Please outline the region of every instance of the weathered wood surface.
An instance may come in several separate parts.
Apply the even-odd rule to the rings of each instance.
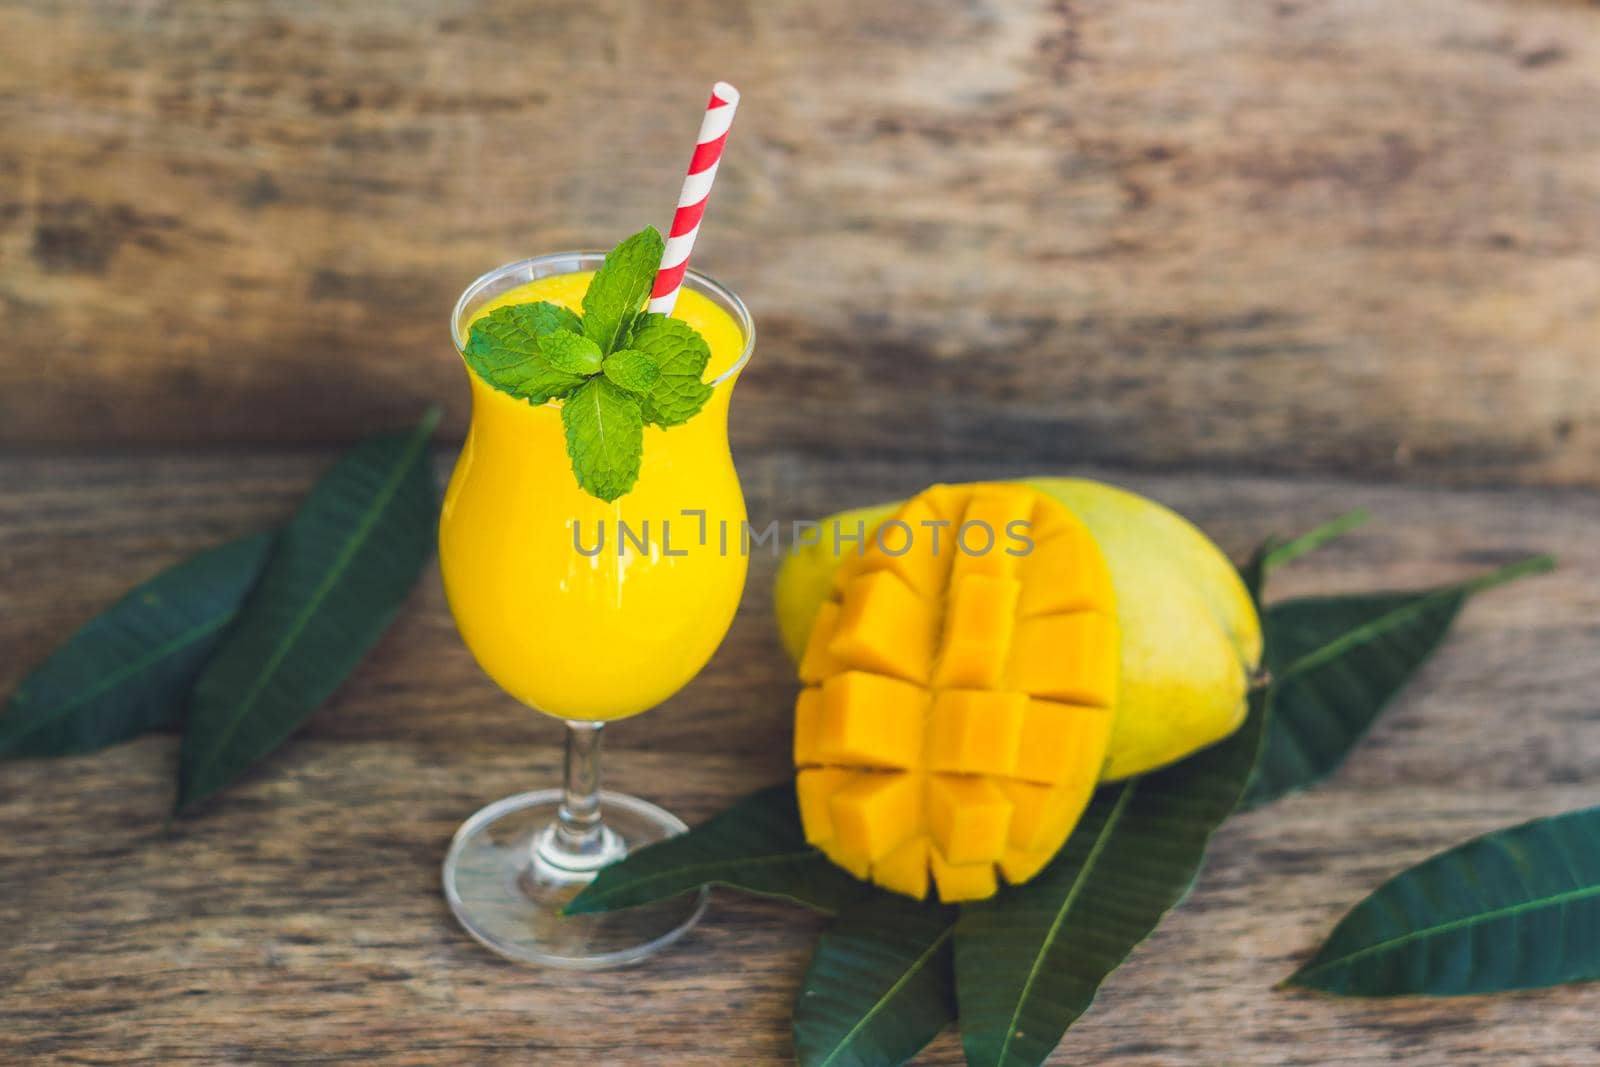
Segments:
[[[463,430],[466,393],[445,341],[444,316],[463,284],[490,266],[536,252],[607,243],[647,221],[665,222],[706,85],[718,76],[740,84],[746,99],[696,261],[749,297],[762,326],[760,362],[744,388],[742,445],[1005,458],[1024,446],[1039,460],[1290,471],[1329,469],[1464,482],[1600,484],[1600,5],[1590,0],[1224,0],[1203,4],[1068,0],[590,3],[440,5],[430,2],[0,0],[0,443],[343,441],[454,396],[447,433]]]
[[[455,927],[438,891],[438,866],[453,828],[485,801],[555,780],[559,729],[516,708],[479,673],[453,631],[435,571],[355,677],[294,741],[198,816],[164,828],[177,749],[173,738],[151,738],[86,758],[0,765],[0,1062],[155,1063],[783,1064],[790,1057],[786,1018],[820,921],[794,909],[725,894],[682,946],[635,970],[579,976],[514,967],[487,954]],[[1116,479],[1178,505],[1237,553],[1268,530],[1294,531],[1354,505],[1376,512],[1373,525],[1282,573],[1277,595],[1442,582],[1541,549],[1560,555],[1560,572],[1486,594],[1466,611],[1452,640],[1330,784],[1226,825],[1194,895],[1114,977],[1052,1062],[1135,1064],[1593,1064],[1600,1055],[1594,986],[1458,1001],[1351,1002],[1271,989],[1357,899],[1388,875],[1451,843],[1509,822],[1593,804],[1600,781],[1600,495],[1575,489],[1437,490],[1311,479],[1133,475]],[[328,457],[309,451],[294,454],[0,459],[0,690],[127,585],[195,548],[282,519]],[[768,614],[772,561],[759,558],[734,631],[705,674],[666,707],[616,727],[608,759],[613,781],[699,820],[742,792],[784,777],[790,683]],[[754,516],[792,519],[903,494],[935,479],[1014,475],[1015,468],[973,463],[831,460],[776,454],[740,460]],[[918,1062],[955,1067],[960,1047],[947,1035]]]

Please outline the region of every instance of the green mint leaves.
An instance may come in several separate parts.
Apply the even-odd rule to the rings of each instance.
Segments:
[[[622,347],[635,319],[646,303],[664,252],[663,238],[652,226],[625,240],[606,255],[582,301],[584,335],[594,341],[606,355]]]
[[[560,399],[568,455],[581,488],[608,503],[632,490],[642,464],[643,426],[671,427],[683,424],[700,411],[713,390],[700,380],[710,359],[709,345],[687,322],[643,311],[664,249],[662,236],[651,226],[614,247],[596,273],[582,301],[583,316],[547,301],[499,308],[473,323],[464,352],[468,365],[493,388],[536,405]]]
[[[560,370],[542,354],[541,338],[562,330],[581,330],[582,324],[575,314],[547,301],[498,309],[473,324],[464,353],[469,366],[492,387],[535,404],[565,396],[582,383],[583,376]]]
[[[698,412],[711,394],[711,387],[700,380],[710,357],[709,347],[703,338],[685,322],[650,312],[639,318],[631,340],[632,347],[649,358],[658,369],[659,375],[640,405],[644,422],[666,428],[682,424]]]
[[[647,395],[660,378],[661,373],[656,363],[645,353],[634,350],[623,350],[606,358],[601,370],[605,377],[624,391],[640,396]]]
[[[592,495],[606,501],[616,500],[630,490],[638,477],[642,459],[642,422],[638,402],[603,377],[595,377],[587,381],[565,400],[562,411],[568,453],[580,485]]]
[[[551,365],[563,373],[586,377],[598,372],[605,357],[598,344],[582,334],[563,329],[544,335],[540,340],[540,350]]]

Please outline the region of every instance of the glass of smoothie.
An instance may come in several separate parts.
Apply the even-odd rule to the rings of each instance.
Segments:
[[[641,472],[632,490],[609,504],[580,489],[568,460],[559,399],[538,406],[496,390],[463,363],[471,382],[472,421],[444,500],[438,544],[448,603],[465,643],[489,677],[524,706],[564,721],[568,733],[564,785],[504,798],[475,813],[456,833],[444,865],[444,892],[457,919],[483,944],[511,959],[589,969],[638,960],[680,937],[704,910],[705,892],[613,913],[564,917],[560,909],[604,866],[640,847],[684,831],[684,823],[655,804],[600,788],[600,742],[604,724],[646,711],[673,695],[700,671],[722,640],[734,616],[746,578],[745,505],[727,442],[727,413],[734,386],[752,351],[755,326],[739,297],[698,272],[688,271],[672,316],[692,325],[709,345],[710,359],[701,379],[713,388],[700,414],[668,431],[646,425]],[[576,310],[604,253],[551,254],[498,267],[468,286],[455,307],[451,327],[459,355],[475,320],[505,305],[547,301]]]

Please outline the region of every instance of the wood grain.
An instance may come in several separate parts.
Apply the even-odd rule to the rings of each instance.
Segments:
[[[463,284],[492,265],[537,252],[607,244],[646,221],[664,222],[707,85],[718,76],[739,83],[746,99],[696,261],[746,295],[761,322],[761,349],[743,388],[741,445],[817,452],[1113,463],[1126,467],[1327,471],[1456,482],[1600,485],[1600,8],[1591,0],[1222,0],[1204,5],[1126,0],[985,0],[973,3],[552,0],[538,5],[195,0],[136,5],[95,0],[0,0],[0,444],[346,441],[451,397],[450,434],[465,427],[466,391],[445,339],[444,316]]]
[[[198,816],[165,828],[176,758],[176,739],[153,737],[86,758],[0,765],[0,1063],[782,1064],[790,1061],[786,1018],[820,920],[782,906],[720,894],[705,922],[680,946],[638,969],[581,976],[511,967],[481,950],[454,926],[438,890],[438,866],[453,828],[483,802],[555,779],[559,728],[515,708],[476,669],[455,634],[433,572],[388,635],[340,693],[280,753]],[[1443,490],[1304,478],[1116,474],[1114,479],[1175,504],[1238,553],[1268,530],[1296,531],[1354,505],[1374,511],[1373,526],[1280,573],[1277,596],[1448,581],[1537,550],[1556,552],[1561,570],[1475,599],[1446,647],[1326,786],[1228,823],[1195,893],[1112,980],[1051,1062],[1125,1064],[1592,1064],[1598,1056],[1595,987],[1449,1001],[1360,1002],[1272,990],[1353,902],[1388,875],[1464,837],[1515,821],[1593,804],[1600,766],[1600,495],[1575,489]],[[126,586],[199,546],[283,519],[329,455],[307,449],[296,453],[0,458],[0,690]],[[614,728],[610,778],[695,820],[786,772],[788,673],[769,620],[772,561],[757,558],[739,621],[706,673],[664,708]],[[979,462],[837,459],[777,452],[739,459],[754,516],[787,520],[903,495],[933,480],[1006,476],[1017,469]],[[948,1034],[917,1062],[956,1067],[961,1050]]]

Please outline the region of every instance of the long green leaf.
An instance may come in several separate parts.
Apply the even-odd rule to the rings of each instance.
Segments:
[[[955,966],[962,1036],[968,1062],[975,1067],[1033,1067],[1048,1057],[1068,1027],[1087,1009],[1104,979],[1187,893],[1199,871],[1206,844],[1217,826],[1236,809],[1255,759],[1268,711],[1267,693],[1254,691],[1245,724],[1226,740],[1168,769],[1100,790],[1055,860],[1031,881],[976,904],[964,906],[956,928]]]
[[[1526,575],[1550,570],[1554,562],[1542,556],[1511,565],[1470,581],[1436,590],[1300,599],[1272,606],[1265,615],[1267,661],[1278,690],[1259,765],[1246,794],[1246,806],[1256,807],[1319,781],[1337,768],[1389,703],[1444,639],[1461,607],[1474,592]]]
[[[844,905],[865,895],[867,887],[831,863],[803,838],[792,782],[764,789],[737,803],[703,825],[677,837],[643,848],[603,870],[565,909],[568,914],[607,911],[669,898],[706,885],[720,885],[751,893],[787,899],[828,914],[837,914]]]
[[[1275,537],[1267,538],[1240,569],[1241,576],[1258,610],[1262,607],[1262,597],[1265,580],[1272,570],[1310,553],[1364,524],[1371,516],[1363,509],[1358,509],[1339,516],[1291,540],[1283,541]]]
[[[1434,856],[1390,880],[1354,908],[1340,921],[1318,953],[1289,979],[1289,983],[1343,995],[1384,996],[1411,994],[1438,996],[1478,994],[1600,979],[1600,806],[1527,823],[1482,836]]]
[[[139,585],[75,633],[17,687],[0,719],[0,756],[41,757],[89,752],[180,721],[186,692],[258,576],[273,538],[265,533],[230,542],[191,557]]]
[[[353,448],[317,483],[280,536],[259,579],[229,633],[195,683],[182,750],[177,808],[185,811],[216,792],[283,741],[342,682],[386,628],[432,553],[437,519],[437,494],[426,448],[439,413],[431,411],[411,434],[375,438]]]
[[[1263,563],[1267,572],[1293,561],[1316,550],[1365,524],[1370,518],[1370,513],[1363,509],[1356,509],[1336,517],[1291,540],[1273,544],[1267,549]]]
[[[793,1026],[797,1056],[801,1067],[894,1067],[910,1059],[956,1018],[950,945],[957,909],[933,904],[925,904],[881,892],[848,906],[820,939],[796,1003]]]

